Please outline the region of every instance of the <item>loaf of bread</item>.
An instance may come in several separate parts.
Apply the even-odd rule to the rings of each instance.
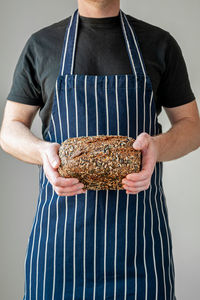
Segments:
[[[127,175],[134,172],[139,172],[141,167],[141,151],[135,150],[132,145],[135,140],[133,138],[125,136],[110,135],[100,135],[96,136],[70,138],[64,141],[61,145],[59,151],[59,155],[61,163],[58,169],[59,174],[63,177],[70,178],[78,178],[80,182],[84,184],[84,189],[91,190],[110,190],[123,189],[122,180]]]

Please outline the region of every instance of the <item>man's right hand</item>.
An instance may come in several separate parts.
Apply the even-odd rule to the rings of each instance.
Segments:
[[[76,178],[65,178],[61,177],[57,170],[60,164],[60,160],[58,154],[58,150],[60,146],[58,143],[48,143],[48,144],[49,145],[45,146],[45,149],[41,154],[42,159],[43,163],[44,172],[45,172],[47,178],[52,185],[56,193],[60,196],[71,196],[82,193],[86,193],[83,189],[84,185]]]

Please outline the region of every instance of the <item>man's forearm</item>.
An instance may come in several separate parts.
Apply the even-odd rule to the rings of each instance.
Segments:
[[[158,135],[153,138],[157,146],[158,152],[157,161],[169,161],[183,156],[196,149],[200,146],[200,122],[193,122],[188,118],[184,118],[174,124],[168,132]]]
[[[55,192],[60,196],[73,196],[82,193],[86,193],[83,189],[84,185],[76,178],[64,178],[59,175],[57,168],[59,167],[60,161],[58,154],[58,150],[60,146],[58,143],[53,143],[44,141],[38,138],[30,131],[29,127],[18,121],[8,121],[7,123],[5,119],[1,131],[1,145],[4,151],[21,160],[28,163],[35,164],[43,165],[43,169],[46,177],[51,184]]]
[[[29,128],[24,125],[23,123],[17,121],[13,121],[8,124],[4,125],[1,131],[1,146],[3,150],[15,157],[25,162],[31,163],[34,164],[42,164],[41,152],[49,143],[42,140],[37,137],[31,132]]]

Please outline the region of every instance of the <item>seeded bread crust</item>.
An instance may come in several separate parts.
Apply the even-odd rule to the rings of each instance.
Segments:
[[[125,136],[109,135],[111,136],[103,135],[94,136],[71,138],[64,141],[59,148],[59,156],[61,160],[61,163],[58,171],[61,176],[67,178],[78,178],[80,182],[84,184],[84,189],[91,190],[119,190],[123,189],[122,180],[127,175],[134,172],[136,173],[140,171],[141,167],[141,151],[134,150],[132,145],[135,140],[133,138]]]

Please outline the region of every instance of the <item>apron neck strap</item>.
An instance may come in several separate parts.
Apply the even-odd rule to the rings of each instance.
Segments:
[[[65,35],[62,53],[61,63],[60,70],[60,75],[62,76],[69,75],[73,75],[74,64],[75,52],[77,37],[78,28],[79,20],[79,13],[77,8],[72,15],[68,26],[67,27]],[[146,72],[145,67],[139,46],[137,40],[135,33],[129,22],[125,13],[120,9],[119,11],[122,30],[126,45],[133,74],[137,77],[138,74],[145,74]]]

